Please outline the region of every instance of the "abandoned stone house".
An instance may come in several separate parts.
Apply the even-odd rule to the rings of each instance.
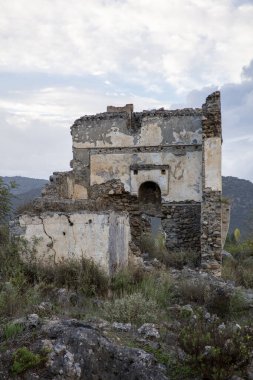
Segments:
[[[73,144],[73,159],[71,163],[72,170],[68,172],[55,172],[50,178],[50,184],[42,191],[42,197],[34,201],[34,213],[19,215],[13,227],[16,234],[23,235],[30,241],[34,236],[38,238],[37,247],[38,256],[46,260],[51,258],[56,262],[70,258],[90,257],[111,273],[119,267],[125,266],[130,259],[141,256],[141,240],[147,231],[153,236],[159,231],[163,234],[168,252],[181,251],[194,251],[199,253],[201,267],[205,270],[216,272],[220,270],[222,245],[227,231],[227,222],[222,227],[221,176],[221,123],[220,92],[215,92],[208,96],[202,108],[193,109],[167,110],[162,109],[139,112],[133,112],[133,105],[129,104],[124,107],[107,106],[107,112],[90,116],[85,116],[75,121],[71,129]]]

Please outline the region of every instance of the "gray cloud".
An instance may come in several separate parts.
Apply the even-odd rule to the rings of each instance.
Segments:
[[[47,177],[53,170],[68,170],[71,156],[71,140],[68,128],[76,118],[84,114],[102,112],[108,104],[120,105],[133,102],[136,110],[162,107],[173,108],[172,103],[185,103],[186,96],[188,105],[199,106],[210,92],[218,88],[222,90],[224,173],[253,179],[251,146],[252,140],[252,108],[253,100],[252,89],[253,71],[252,50],[252,37],[253,1],[239,0],[184,0],[180,1],[156,0],[94,0],[89,2],[62,0],[61,2],[48,0],[14,0],[1,3],[0,26],[1,55],[0,60],[0,160],[1,164],[0,175],[19,174],[38,177]]]
[[[1,24],[0,33],[1,54],[0,61],[0,70],[12,72],[37,72],[70,75],[92,75],[96,76],[113,75],[127,76],[129,82],[155,86],[151,78],[168,83],[182,94],[194,88],[200,88],[206,85],[214,84],[218,85],[239,79],[242,66],[248,63],[252,52],[252,29],[253,7],[248,1],[246,6],[236,7],[232,0],[185,0],[179,1],[157,0],[130,0],[126,1],[100,0],[87,1],[73,0],[61,0],[61,2],[48,0],[37,0],[33,3],[29,0],[14,0],[3,2],[0,17]]]
[[[69,163],[72,158],[70,128],[75,119],[85,114],[92,114],[105,111],[107,105],[123,105],[130,102],[134,103],[137,109],[160,107],[161,103],[158,99],[117,92],[113,89],[107,93],[86,89],[78,89],[71,87],[53,87],[27,91],[14,91],[8,96],[0,98],[0,160],[1,164],[0,175],[19,175],[46,178],[54,171],[70,170]]]
[[[253,106],[253,85],[252,60],[249,65],[243,69],[243,77],[248,78],[237,84],[232,83],[223,85],[220,89],[221,93],[223,132],[223,174],[237,176],[243,178],[249,179],[253,182]],[[213,86],[213,87],[204,88],[200,91],[196,90],[189,93],[187,101],[188,105],[192,106],[196,106],[211,92],[218,88]]]

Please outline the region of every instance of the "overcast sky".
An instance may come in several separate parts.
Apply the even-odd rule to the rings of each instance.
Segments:
[[[221,89],[223,128],[223,174],[253,180],[253,0],[58,0],[0,0],[0,175],[19,175],[46,179],[54,171],[69,170],[69,162],[72,157],[70,127],[76,119],[83,115],[106,111],[106,105],[123,105],[127,103],[134,103],[135,110],[164,107],[173,109],[178,107],[201,106],[208,94],[217,89]]]

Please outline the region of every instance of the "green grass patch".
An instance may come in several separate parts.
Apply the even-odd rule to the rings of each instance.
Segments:
[[[16,350],[13,356],[13,364],[11,369],[13,373],[18,375],[26,371],[27,369],[36,367],[42,363],[45,359],[45,356],[39,355],[41,354],[36,354],[31,351],[26,347],[23,347]]]

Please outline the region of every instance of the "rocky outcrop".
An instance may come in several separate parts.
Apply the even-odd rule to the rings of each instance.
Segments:
[[[63,320],[55,319],[47,322],[35,328],[34,324],[26,324],[27,331],[22,339],[22,344],[26,343],[31,351],[38,354],[44,353],[46,357],[42,364],[35,368],[28,369],[24,374],[14,377],[17,379],[23,379],[30,380],[34,379],[47,380],[69,379],[74,380],[78,379],[93,380],[114,380],[118,379],[125,380],[164,380],[168,379],[163,366],[157,363],[153,355],[146,352],[140,349],[121,346],[114,343],[106,337],[96,328],[90,324],[83,323],[76,320]],[[12,344],[12,347],[0,353],[0,378],[3,380],[12,379],[11,367],[15,350]]]

